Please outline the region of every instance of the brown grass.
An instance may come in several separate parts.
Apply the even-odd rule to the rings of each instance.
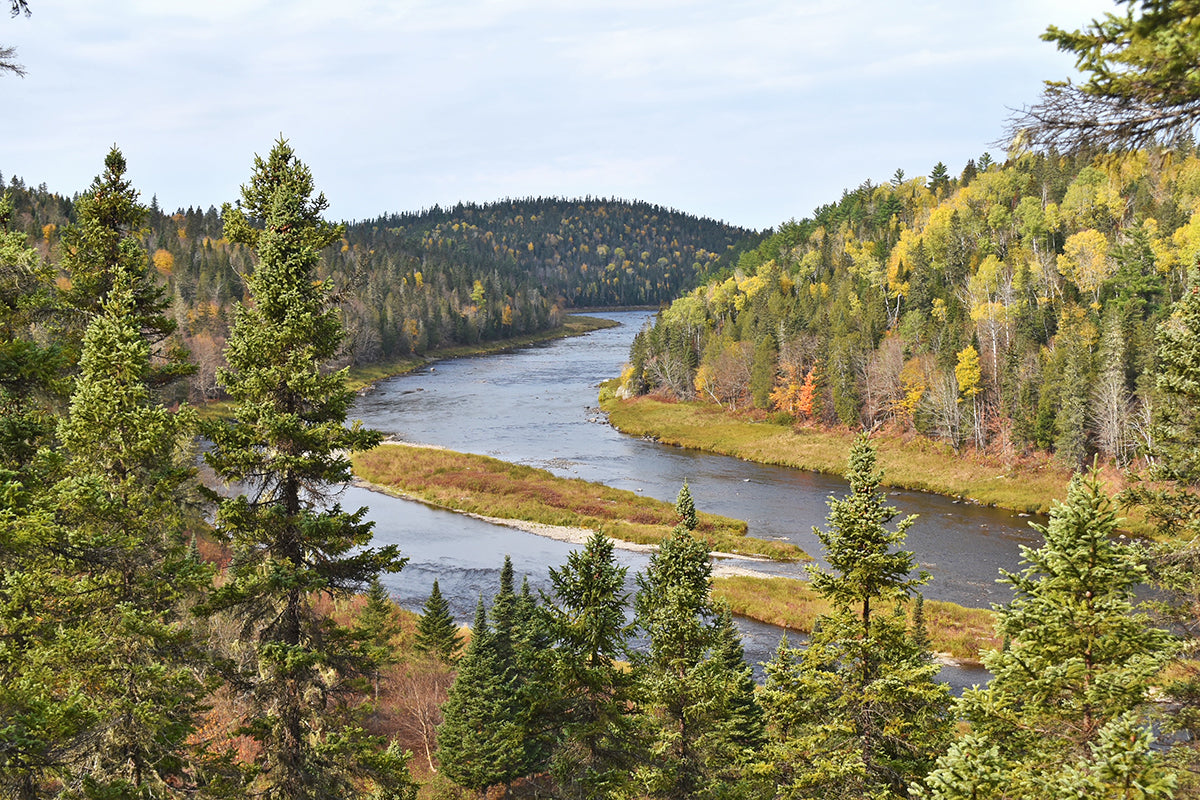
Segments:
[[[851,444],[856,434],[848,430],[811,429],[750,419],[727,412],[717,406],[696,402],[665,402],[647,397],[621,400],[602,390],[601,404],[615,428],[634,436],[651,436],[665,443],[724,454],[752,461],[840,475],[844,473]],[[957,455],[948,446],[920,437],[876,433],[873,438],[886,485],[958,497],[971,502],[1029,512],[1047,512],[1053,499],[1064,497],[1071,472],[1049,460],[1008,460],[985,455]]]
[[[736,614],[806,634],[810,634],[816,617],[832,612],[830,605],[810,588],[808,582],[789,578],[734,576],[714,579],[713,597],[729,603],[731,610]],[[927,626],[933,650],[966,661],[977,661],[983,651],[1000,647],[1000,640],[994,633],[995,614],[989,610],[969,608],[946,602],[927,600],[924,605]],[[907,606],[911,615],[911,601]]]
[[[559,478],[547,471],[487,457],[440,449],[388,444],[353,456],[355,474],[370,483],[442,507],[474,514],[560,526],[600,530],[610,537],[641,544],[656,544],[666,537],[677,522],[673,504],[584,480]],[[808,557],[796,545],[747,537],[745,522],[700,512],[697,535],[707,541],[712,550],[770,557],[779,560],[800,560]]]

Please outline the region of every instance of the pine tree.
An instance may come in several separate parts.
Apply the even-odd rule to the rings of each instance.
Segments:
[[[928,577],[923,573],[912,577],[915,567],[911,552],[899,549],[914,518],[902,519],[892,531],[887,528],[897,511],[885,504],[873,447],[865,433],[857,438],[851,451],[847,476],[850,492],[844,499],[830,498],[829,531],[814,530],[824,545],[831,571],[813,569],[812,587],[831,603],[832,612],[819,618],[806,649],[795,652],[783,645],[768,669],[767,717],[773,737],[765,752],[766,771],[773,776],[779,793],[787,797],[904,797],[908,783],[925,775],[949,736],[948,688],[935,680],[938,669],[927,650],[910,633],[901,602]]]
[[[351,720],[343,701],[354,677],[370,667],[335,623],[312,608],[315,593],[349,597],[382,571],[397,571],[402,565],[394,547],[370,549],[371,525],[363,520],[365,509],[346,512],[333,499],[351,475],[347,452],[377,445],[379,434],[344,422],[354,394],[346,388],[345,371],[329,372],[325,366],[339,353],[343,333],[337,310],[329,302],[330,284],[314,279],[320,249],[338,238],[341,230],[320,218],[327,205],[324,195],[314,195],[312,175],[281,139],[266,159],[256,158],[252,180],[243,187],[240,208],[224,207],[227,238],[252,247],[258,261],[246,283],[253,303],[236,306],[220,381],[235,403],[234,420],[206,426],[213,445],[205,458],[220,478],[246,492],[220,502],[218,530],[235,552],[226,583],[212,594],[209,612],[226,612],[240,622],[248,643],[230,663],[236,670],[229,678],[244,688],[251,705],[245,730],[263,749],[251,788],[268,798],[357,797],[368,782],[399,792],[408,791],[406,760],[392,747],[384,751]]]
[[[1005,650],[989,652],[983,660],[993,677],[986,688],[967,690],[959,701],[959,711],[971,725],[970,738],[941,758],[928,783],[931,798],[990,797],[1134,796],[1122,793],[1132,784],[1142,786],[1140,797],[1168,797],[1173,781],[1151,750],[1152,733],[1143,716],[1150,686],[1172,650],[1167,632],[1150,627],[1147,616],[1134,610],[1134,589],[1146,575],[1133,548],[1114,539],[1117,517],[1095,474],[1072,480],[1066,502],[1053,507],[1041,549],[1022,548],[1023,572],[1003,574],[1016,593],[1013,601],[1001,609],[997,629],[1007,642]],[[998,791],[992,778],[998,771],[1008,776],[1007,784]],[[979,786],[977,794],[966,794],[964,787]]]
[[[427,654],[437,659],[447,666],[452,667],[459,659],[463,644],[456,625],[450,613],[449,605],[440,592],[438,582],[435,578],[429,597],[423,608],[423,612],[418,622],[414,642],[414,649],[418,652]]]
[[[631,631],[625,620],[625,568],[616,565],[612,541],[598,531],[591,536],[582,551],[571,551],[564,567],[550,570],[554,598],[548,610],[549,626],[554,645],[554,682],[558,688],[553,713],[559,721],[557,743],[551,759],[551,770],[564,797],[581,799],[613,796],[623,788],[633,757],[632,721],[627,712],[632,697],[630,673],[618,664],[630,658],[628,639]]]

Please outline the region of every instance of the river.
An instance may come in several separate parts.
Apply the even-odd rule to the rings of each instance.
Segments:
[[[769,466],[664,445],[627,436],[613,429],[597,407],[598,383],[620,373],[634,335],[651,314],[642,311],[596,313],[619,322],[620,326],[503,354],[441,362],[419,372],[382,381],[358,400],[350,416],[397,439],[487,455],[672,501],[686,478],[698,509],[748,521],[750,535],[792,541],[819,560],[821,547],[811,528],[824,525],[828,497],[846,490],[840,478]],[[573,546],[352,487],[342,502],[347,507],[369,506],[379,543],[396,543],[410,560],[404,570],[384,583],[403,606],[419,610],[435,577],[458,619],[469,620],[480,595],[491,599],[505,553],[512,557],[518,580],[527,575],[533,589],[549,591],[548,567],[561,565]],[[908,535],[908,546],[933,577],[925,592],[926,597],[979,606],[1008,599],[1007,587],[996,583],[999,568],[1016,569],[1021,544],[1037,546],[1041,538],[1019,515],[917,492],[893,491],[890,499],[903,513],[920,515]],[[769,658],[781,632],[768,626],[746,625],[747,655],[752,662]],[[753,564],[756,569],[782,575],[804,575],[800,564]],[[623,552],[620,557],[632,573],[646,565],[645,555]]]

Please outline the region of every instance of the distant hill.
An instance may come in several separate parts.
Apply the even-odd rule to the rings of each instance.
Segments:
[[[666,304],[694,286],[760,236],[752,231],[641,202],[588,198],[507,200],[485,205],[465,204],[348,223],[341,243],[325,250],[320,272],[336,284],[349,338],[348,359],[359,364],[424,352],[441,346],[497,340],[554,327],[571,308]],[[201,367],[190,392],[196,398],[213,396],[233,302],[243,298],[242,276],[253,268],[248,252],[223,239],[223,220],[215,207],[164,212],[152,198],[141,237],[148,255],[172,294],[181,337]],[[16,222],[52,264],[60,258],[60,232],[74,217],[73,199],[12,177],[7,187],[15,202]]]

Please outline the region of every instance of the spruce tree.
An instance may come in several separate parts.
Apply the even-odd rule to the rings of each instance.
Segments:
[[[400,661],[397,639],[403,634],[397,607],[377,577],[371,581],[366,594],[366,602],[354,625],[362,652],[366,657],[370,670],[374,699],[378,702],[381,673],[387,667]]]
[[[131,322],[150,345],[155,360],[146,380],[153,385],[160,385],[194,371],[184,351],[168,341],[177,324],[163,312],[169,304],[165,288],[157,282],[145,250],[137,239],[147,214],[146,208],[138,203],[139,194],[125,174],[128,163],[115,145],[106,156],[103,171],[76,201],[77,222],[67,227],[62,234],[63,253],[62,265],[70,281],[64,300],[74,315],[66,321],[66,340],[77,339],[92,318],[98,314],[118,275],[122,275],[131,296],[128,312]]]
[[[667,798],[715,797],[732,792],[736,776],[736,747],[731,746],[730,699],[738,687],[737,673],[731,670],[722,652],[719,617],[710,600],[711,568],[707,546],[679,525],[651,557],[646,573],[638,576],[639,591],[635,603],[637,625],[649,638],[649,652],[635,661],[638,693],[648,758],[636,771],[636,779],[649,796]]]
[[[452,667],[457,663],[463,646],[457,627],[450,613],[449,605],[440,592],[438,581],[435,579],[429,596],[423,608],[423,612],[418,622],[414,642],[414,649],[418,652],[427,654],[441,661],[445,666]]]
[[[488,625],[482,598],[480,598],[472,627],[472,634],[443,708],[443,721],[437,732],[438,758],[441,769],[459,785],[480,792],[498,784],[506,784],[525,774],[524,743],[524,726],[513,712],[508,677],[495,645],[495,635]]]
[[[764,771],[773,777],[779,793],[787,797],[904,797],[908,783],[925,775],[949,736],[948,688],[936,681],[937,668],[923,645],[912,636],[901,603],[928,576],[916,574],[911,552],[899,549],[914,518],[902,519],[891,531],[887,528],[897,511],[885,504],[873,446],[865,434],[858,437],[851,450],[847,476],[850,492],[844,499],[830,498],[829,531],[814,530],[824,545],[831,571],[813,569],[812,586],[832,605],[832,611],[818,619],[807,648],[798,652],[782,646],[768,672],[768,718],[772,736],[765,753]]]
[[[247,644],[230,658],[231,678],[249,701],[246,730],[263,752],[251,788],[267,798],[358,797],[371,785],[403,793],[408,784],[406,761],[393,747],[384,750],[355,723],[345,702],[355,677],[370,667],[345,631],[315,610],[312,600],[319,592],[339,597],[353,595],[383,571],[397,571],[403,564],[394,547],[370,548],[371,525],[363,519],[366,510],[344,511],[334,498],[350,477],[349,452],[374,446],[381,439],[376,432],[344,424],[354,393],[347,389],[345,371],[330,371],[327,365],[340,351],[343,335],[337,309],[330,303],[330,283],[315,278],[320,249],[338,239],[341,229],[321,219],[327,200],[314,192],[312,175],[282,139],[264,160],[258,157],[238,208],[224,206],[226,237],[249,246],[258,260],[246,282],[251,302],[237,306],[225,354],[228,368],[219,371],[219,380],[234,402],[234,419],[206,427],[214,446],[204,456],[219,477],[244,491],[221,502],[217,518],[219,531],[234,552],[226,583],[210,597],[209,612],[225,612],[240,623]]]
[[[68,533],[76,583],[74,614],[86,618],[84,625],[63,625],[54,647],[64,650],[64,674],[86,686],[89,702],[87,725],[79,732],[70,769],[75,784],[91,794],[120,792],[177,797],[191,792],[196,781],[186,742],[195,727],[206,687],[196,678],[202,667],[186,611],[210,580],[209,571],[190,550],[183,495],[192,477],[189,442],[194,426],[190,413],[172,414],[153,400],[147,382],[151,370],[149,344],[135,326],[133,280],[119,270],[84,338],[80,367],[69,411],[58,428],[65,456],[64,477],[53,489],[53,502],[59,525]]]
[[[677,496],[675,507],[676,514],[679,519],[679,525],[689,531],[694,531],[698,524],[697,512],[690,491],[687,481],[685,480]]]
[[[548,608],[550,630],[554,646],[554,680],[558,694],[553,711],[557,720],[558,735],[550,767],[563,797],[583,799],[615,796],[624,788],[633,757],[632,721],[627,712],[632,696],[631,676],[619,663],[630,659],[628,638],[631,630],[625,619],[625,568],[616,565],[612,541],[596,530],[581,551],[572,551],[563,567],[549,570],[554,592]]]
[[[1151,749],[1153,736],[1145,715],[1150,686],[1172,650],[1167,632],[1150,627],[1147,616],[1134,610],[1134,589],[1146,575],[1134,549],[1115,540],[1117,518],[1094,473],[1073,479],[1066,502],[1055,506],[1043,531],[1045,543],[1040,549],[1022,548],[1023,572],[1003,574],[1015,591],[1014,601],[1000,609],[997,629],[1007,642],[1005,650],[988,652],[983,661],[993,676],[986,688],[966,691],[959,702],[959,712],[970,724],[970,736],[940,759],[928,781],[930,798],[1108,796],[1169,797],[1173,781]],[[993,786],[996,772],[1008,776],[1004,787]],[[1140,795],[1125,794],[1133,786],[1140,786]]]

